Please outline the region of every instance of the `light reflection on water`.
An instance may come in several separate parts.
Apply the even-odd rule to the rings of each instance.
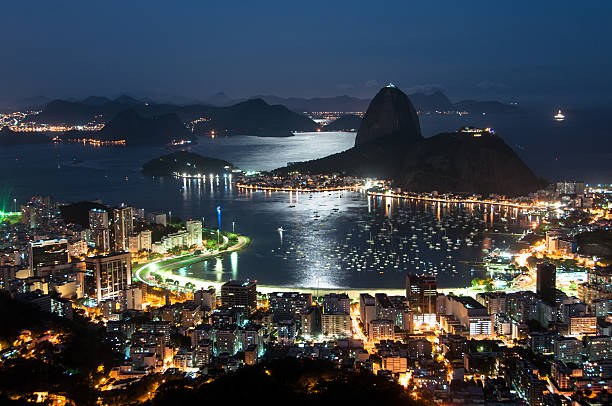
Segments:
[[[249,235],[253,240],[252,245],[243,251],[224,257],[192,265],[188,271],[191,276],[218,281],[247,277],[268,285],[322,288],[352,287],[357,288],[403,288],[406,272],[437,273],[440,287],[457,287],[469,284],[472,278],[481,274],[475,266],[485,254],[483,250],[508,246],[517,238],[516,234],[529,227],[532,220],[517,209],[468,204],[436,204],[401,200],[388,197],[367,197],[364,192],[299,193],[230,190],[223,184],[210,186],[206,184],[208,198],[223,201],[224,216],[243,215],[247,217],[224,219],[224,224],[236,223],[237,231]],[[214,271],[210,271],[209,261],[215,261]],[[187,193],[200,189],[189,187]],[[248,213],[244,213],[243,206],[248,206]]]
[[[458,208],[377,198],[368,199],[358,193],[298,194],[263,192],[241,192],[224,179],[207,176],[207,180],[144,177],[139,171],[143,162],[169,152],[156,147],[126,148],[121,147],[95,148],[75,144],[12,146],[0,150],[0,173],[11,174],[2,182],[21,203],[34,194],[50,195],[59,200],[76,201],[100,199],[110,206],[125,202],[148,211],[171,212],[185,219],[204,219],[205,223],[216,225],[216,206],[222,206],[224,230],[231,230],[234,222],[235,231],[252,238],[252,245],[235,255],[203,262],[188,268],[183,272],[216,281],[249,277],[265,284],[324,287],[402,288],[406,272],[418,272],[437,268],[441,286],[463,286],[473,278],[471,263],[481,259],[485,231],[475,236],[473,246],[461,245],[460,249],[442,250],[441,229],[433,241],[428,229],[436,221],[467,224],[466,216],[479,222],[468,226],[479,229],[501,227],[522,228],[517,223],[525,219],[499,209],[462,206]],[[270,169],[284,165],[288,162],[317,158],[347,149],[353,144],[354,134],[307,134],[285,139],[265,139],[254,137],[234,137],[212,141],[204,139],[193,150],[204,155],[225,159],[245,169]],[[446,232],[450,238],[464,240],[464,230],[448,228]],[[496,246],[512,237],[496,234],[488,236]],[[422,230],[411,230],[410,218]],[[284,228],[282,243],[278,230],[279,226]],[[412,243],[412,234],[417,235],[416,248]],[[440,250],[435,249],[435,242],[440,242]],[[506,215],[507,223],[499,221]]]

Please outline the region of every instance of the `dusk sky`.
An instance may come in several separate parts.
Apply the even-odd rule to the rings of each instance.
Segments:
[[[149,0],[116,2],[62,1],[7,2],[3,4],[0,31],[3,57],[0,66],[0,103],[37,96],[56,97],[115,96],[125,92],[146,97],[203,100],[220,90],[235,98],[263,94],[312,97],[346,94],[370,98],[380,86],[392,80],[404,89],[442,87],[452,100],[467,98],[530,101],[564,101],[581,104],[605,102],[612,93],[612,25],[610,21],[612,2],[606,1],[480,1],[280,2],[175,2]]]

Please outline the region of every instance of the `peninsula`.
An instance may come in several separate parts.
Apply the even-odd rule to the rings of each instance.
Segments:
[[[205,157],[195,153],[184,151],[177,151],[146,162],[142,168],[143,174],[153,176],[172,176],[175,174],[179,174],[190,177],[213,174],[218,175],[218,174],[231,172],[234,167],[231,163],[223,160],[213,158]]]

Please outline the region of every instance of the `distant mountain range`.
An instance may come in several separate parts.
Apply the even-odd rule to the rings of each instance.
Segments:
[[[519,157],[499,136],[490,133],[474,135],[462,132],[441,134],[428,138],[422,138],[418,115],[408,96],[396,87],[389,86],[382,89],[371,102],[364,116],[355,141],[355,146],[349,150],[320,159],[295,164],[275,171],[280,174],[296,171],[315,174],[324,173],[341,173],[355,176],[391,179],[396,187],[413,192],[428,192],[432,191],[482,194],[525,195],[544,186],[546,181],[538,179]]]
[[[31,119],[39,123],[79,125],[94,121],[107,123],[105,129],[120,113],[130,110],[140,117],[152,120],[169,115],[175,115],[181,123],[191,126],[195,135],[208,135],[213,133],[219,135],[291,136],[293,131],[315,131],[319,126],[310,119],[281,105],[271,105],[260,99],[252,99],[229,106],[222,107],[199,104],[189,105],[160,104],[141,101],[128,96],[122,96],[113,100],[93,96],[80,101],[55,100],[47,104],[42,111]],[[132,113],[132,122],[136,116]],[[116,134],[123,131],[116,130]]]
[[[439,91],[428,93],[414,93],[409,96],[416,110],[422,113],[433,113],[437,111],[466,111],[473,114],[483,113],[510,113],[519,111],[518,107],[495,101],[483,101],[465,100],[454,103],[450,101],[446,95]],[[270,104],[279,104],[297,112],[364,112],[367,108],[371,99],[363,99],[350,96],[343,96],[312,98],[300,98],[294,97],[284,98],[272,95],[259,95],[251,97],[263,100]],[[227,106],[244,100],[242,99],[233,100],[221,91],[205,101],[210,105]]]
[[[160,143],[177,139],[188,139],[187,132],[175,124],[182,122],[184,127],[189,127],[194,135],[220,135],[291,136],[294,131],[316,131],[320,126],[300,112],[313,111],[364,111],[369,104],[369,100],[346,96],[307,99],[301,98],[283,98],[267,95],[241,101],[233,100],[222,92],[214,95],[203,104],[190,104],[184,105],[149,102],[125,95],[112,99],[96,96],[91,96],[79,101],[69,100],[54,100],[46,104],[40,113],[29,118],[39,123],[81,125],[91,122],[106,123],[105,129],[95,136],[106,140],[125,139],[128,144]],[[467,101],[452,103],[442,92],[434,92],[430,94],[418,93],[411,95],[416,111],[424,112],[447,111],[466,111],[476,113],[507,113],[517,111],[516,107],[497,102]],[[361,124],[357,116],[348,115],[325,127],[327,131],[346,130],[358,130]],[[79,137],[77,133],[72,132],[63,137]],[[121,114],[121,120],[113,121]]]

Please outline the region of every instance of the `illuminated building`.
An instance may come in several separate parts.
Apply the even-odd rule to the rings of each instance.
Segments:
[[[131,253],[119,253],[86,258],[86,265],[88,276],[90,283],[87,292],[90,296],[94,294],[99,302],[109,299],[118,297],[121,291],[128,288],[131,284]]]
[[[382,340],[394,340],[394,322],[390,320],[383,320],[377,319],[369,322],[369,326],[368,333],[370,342],[378,342]]]
[[[440,308],[444,315],[441,315],[441,326],[450,326],[458,323],[459,328],[445,328],[449,333],[458,334],[463,330],[471,336],[489,336],[493,334],[493,326],[492,317],[488,312],[486,308],[471,297],[447,295],[448,296],[440,296]]]
[[[215,348],[216,346],[216,354],[227,353],[230,355],[233,355],[241,349],[239,333],[237,327],[234,325],[225,325],[220,328],[216,335]]]
[[[133,232],[133,217],[132,208],[128,206],[122,206],[113,210],[114,246],[114,250],[119,252],[129,251],[129,237]]]
[[[350,299],[347,294],[341,293],[343,294],[329,293],[324,296],[323,301],[323,309],[324,313],[337,313],[350,314]]]
[[[570,317],[570,321],[569,332],[570,335],[593,335],[597,333],[597,317],[593,315],[594,316],[576,316]]]
[[[497,291],[495,292],[490,292],[478,293],[476,296],[476,300],[480,303],[487,308],[488,313],[492,315],[503,314],[506,312],[506,293],[502,291]]]
[[[275,293],[270,293],[268,298],[269,308],[276,317],[298,319],[301,311],[312,304],[312,294],[303,294],[296,292],[273,292]]]
[[[321,316],[321,328],[322,334],[326,335],[335,336],[341,336],[348,337],[352,335],[351,320],[349,313],[326,313],[324,312]]]
[[[431,275],[424,275],[420,276],[411,274],[406,277],[406,297],[409,308],[413,315],[415,327],[426,325],[432,326],[436,324],[437,304],[437,286],[436,277]]]
[[[588,271],[588,278],[586,283],[578,285],[578,297],[583,302],[590,305],[599,300],[612,300],[612,267],[603,268],[601,267],[596,267],[596,268]]]
[[[138,287],[134,286],[130,286],[129,288],[125,289],[120,292],[121,306],[121,311],[132,310],[143,310],[142,304],[143,300],[143,296],[142,289]]]
[[[376,306],[374,297],[367,293],[361,293],[360,296],[359,310],[360,314],[360,318],[363,325],[367,327],[372,320],[376,319]]]
[[[307,308],[303,310],[300,316],[302,333],[304,335],[314,336],[321,333],[321,307],[314,305]]]
[[[256,281],[248,281],[231,280],[222,285],[221,290],[221,300],[222,306],[230,309],[237,308],[246,310],[247,313],[251,313],[255,311],[257,306]]]
[[[394,374],[399,373],[406,372],[407,368],[407,358],[398,356],[391,356],[387,357],[382,357],[382,369],[387,370]]]
[[[140,249],[142,250],[151,251],[152,247],[152,232],[149,230],[144,230],[139,233],[140,240]]]
[[[560,360],[567,364],[568,363],[574,363],[578,364],[581,363],[582,357],[582,352],[583,346],[581,341],[576,338],[570,337],[560,337],[554,341],[554,356],[556,360]]]
[[[563,181],[561,182],[557,182],[555,191],[557,195],[561,196],[570,195],[583,195],[585,191],[585,182],[579,182]]]
[[[91,209],[89,212],[89,225],[91,232],[92,240],[94,241],[95,247],[99,252],[106,252],[110,251],[110,235],[108,214],[105,210],[99,209]]]
[[[191,238],[191,245],[202,246],[202,221],[197,221],[191,220],[186,222],[186,229],[189,234]]]
[[[34,276],[38,276],[38,269],[42,267],[52,266],[66,264],[69,262],[69,256],[68,243],[67,239],[56,239],[54,240],[46,240],[35,242],[31,242],[28,247],[29,261],[31,274]]]
[[[33,304],[37,305],[42,311],[50,313],[72,320],[73,314],[72,302],[68,300],[61,298],[55,297],[48,295],[41,295],[30,300]]]
[[[207,290],[203,289],[203,288],[199,290],[194,292],[194,301],[199,304],[204,308],[211,310],[214,310],[216,307],[216,293],[215,289],[211,287],[211,288]]]

